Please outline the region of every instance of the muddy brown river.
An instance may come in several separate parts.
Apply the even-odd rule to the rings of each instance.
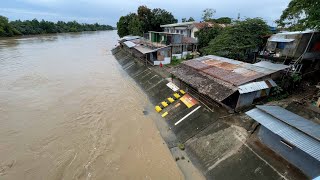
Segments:
[[[151,109],[147,97],[126,74],[112,55],[110,51],[116,44],[118,37],[115,31],[106,31],[104,32],[93,32],[0,39],[0,179],[147,179],[183,179],[183,176],[160,135],[151,117],[152,111],[147,116],[142,112],[146,109]]]

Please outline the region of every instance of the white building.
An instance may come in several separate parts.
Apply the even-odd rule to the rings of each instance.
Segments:
[[[207,26],[208,27],[212,27],[213,25],[212,23],[204,22],[199,23],[197,22],[183,22],[185,23],[180,23],[161,25],[160,27],[164,28],[164,32],[173,33],[183,34],[184,36],[189,37],[195,38],[195,33],[201,29]],[[224,26],[225,28],[225,25],[219,24],[222,28]]]

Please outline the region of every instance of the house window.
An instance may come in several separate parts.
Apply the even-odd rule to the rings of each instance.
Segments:
[[[286,45],[286,43],[284,42],[279,42],[278,41],[277,46],[276,48],[280,49],[284,49]]]

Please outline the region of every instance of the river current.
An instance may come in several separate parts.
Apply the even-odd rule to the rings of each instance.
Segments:
[[[110,51],[116,45],[118,37],[115,31],[73,33],[10,38],[0,39],[0,179],[144,179],[183,179],[182,175],[150,116],[142,112],[146,109],[151,109],[147,97],[126,74],[112,55]]]

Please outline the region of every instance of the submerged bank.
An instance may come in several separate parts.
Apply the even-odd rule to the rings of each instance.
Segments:
[[[196,105],[188,108],[178,100],[167,107],[170,112],[163,118],[156,120],[159,129],[174,157],[176,157],[175,150],[180,144],[184,145],[186,153],[195,167],[200,170],[205,177],[209,179],[303,179],[306,177],[298,171],[284,160],[272,152],[267,151],[265,147],[257,141],[256,134],[252,134],[257,125],[250,119],[240,114],[230,114],[217,105],[209,110],[200,102]],[[116,58],[125,71],[136,81],[148,96],[153,105],[157,105],[168,97],[172,97],[173,91],[167,86],[168,80],[164,77],[157,73],[151,68],[147,67],[137,59],[133,57],[127,52],[117,47],[113,52]],[[184,173],[184,167],[180,167]],[[166,124],[161,126],[158,124]],[[181,161],[179,157],[178,163]],[[186,92],[191,95],[193,94]]]

